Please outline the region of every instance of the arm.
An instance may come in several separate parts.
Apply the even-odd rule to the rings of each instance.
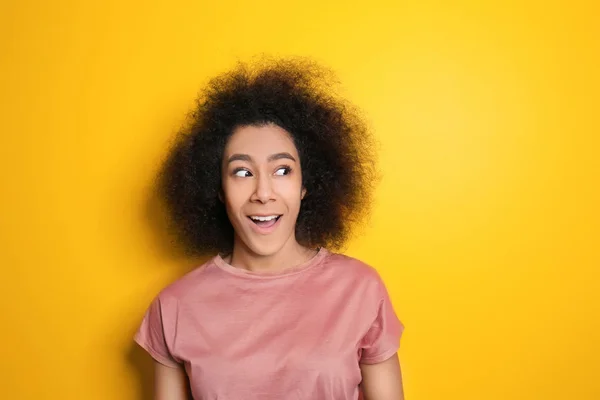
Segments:
[[[374,364],[361,364],[362,381],[361,385],[364,397],[364,400],[404,400],[401,370],[397,353],[390,358],[380,363]]]
[[[154,361],[155,378],[154,389],[154,400],[191,400],[192,398],[189,390],[188,379],[184,369],[180,367],[170,367]]]

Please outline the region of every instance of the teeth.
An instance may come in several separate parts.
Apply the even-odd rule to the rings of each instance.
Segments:
[[[270,221],[278,217],[278,215],[273,215],[271,216],[263,216],[265,217],[259,216],[251,216],[249,217],[253,220],[260,221]]]

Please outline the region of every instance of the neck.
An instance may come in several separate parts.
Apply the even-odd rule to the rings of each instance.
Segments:
[[[233,251],[231,256],[227,257],[227,262],[234,267],[259,272],[274,272],[290,268],[303,263],[314,257],[317,251],[303,246],[296,241],[294,237],[290,238],[282,248],[278,252],[268,255],[263,255],[257,254],[247,247],[237,236],[234,241]]]

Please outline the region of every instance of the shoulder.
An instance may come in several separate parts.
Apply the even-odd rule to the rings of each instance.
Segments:
[[[380,279],[378,271],[371,265],[366,262],[354,257],[339,253],[334,252],[330,252],[326,260],[329,268],[339,269],[347,274],[353,275],[371,280],[376,280]]]
[[[376,268],[366,262],[356,258],[339,253],[331,252],[330,253],[326,260],[326,268],[339,277],[351,281],[357,286],[367,288],[378,291],[382,289],[383,285],[382,279]]]
[[[390,305],[390,298],[385,284],[380,274],[376,268],[365,261],[347,255],[332,253],[327,258],[324,273],[327,277],[327,293],[335,293],[335,297],[349,304],[356,317],[365,323],[365,333],[372,325],[383,308],[393,309]]]
[[[215,273],[214,257],[211,257],[210,259],[199,265],[194,268],[189,272],[180,277],[162,289],[157,296],[161,302],[169,303],[180,302],[191,296],[199,290],[202,290],[202,286],[210,285],[211,277]]]

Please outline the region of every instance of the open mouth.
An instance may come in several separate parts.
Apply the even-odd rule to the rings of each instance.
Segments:
[[[248,216],[248,217],[253,223],[262,228],[268,228],[276,224],[279,219],[280,219],[282,215],[271,215],[267,216]]]

